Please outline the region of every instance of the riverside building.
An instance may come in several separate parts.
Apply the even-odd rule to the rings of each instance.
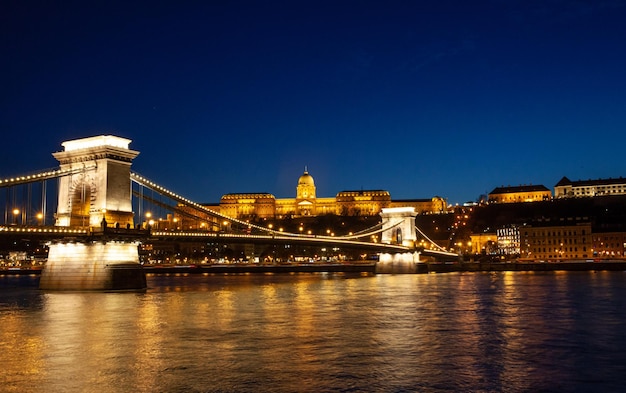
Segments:
[[[598,233],[593,233],[592,240],[593,254],[594,258],[626,258],[626,232],[600,232]]]
[[[536,222],[532,225],[526,226],[520,229],[520,238],[522,247],[520,257],[529,259],[550,261],[569,260],[592,258],[593,252],[592,224],[587,221],[565,220],[557,222],[548,221],[542,222]]]

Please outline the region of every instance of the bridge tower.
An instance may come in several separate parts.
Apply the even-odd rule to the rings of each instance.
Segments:
[[[415,227],[415,218],[417,214],[414,207],[397,207],[395,208],[383,208],[380,214],[382,218],[382,230],[381,243],[402,245],[408,247],[410,251],[392,254],[388,253],[380,253],[379,260],[376,265],[376,273],[418,273],[419,253],[414,249],[417,242],[417,233]]]
[[[65,290],[133,290],[146,288],[145,275],[139,262],[137,235],[130,229],[133,223],[132,200],[132,187],[130,177],[131,161],[140,153],[129,149],[130,140],[110,135],[104,135],[62,142],[64,150],[52,154],[60,162],[60,170],[69,170],[72,174],[60,178],[56,219],[56,226],[89,227],[93,235],[81,242],[74,241],[52,242],[49,246],[48,259],[40,280],[40,289]]]
[[[415,224],[415,218],[417,214],[414,207],[397,207],[395,208],[383,208],[380,214],[382,218],[382,229],[383,229],[381,241],[387,244],[394,244],[403,245],[409,247],[414,247],[417,239]]]
[[[104,218],[110,224],[118,223],[122,227],[133,223],[130,171],[131,161],[140,153],[129,149],[130,140],[110,135],[104,135],[63,142],[64,151],[52,154],[59,161],[61,170],[73,170],[74,174],[60,178],[58,193],[59,197],[56,218],[56,226],[89,227],[100,226]]]

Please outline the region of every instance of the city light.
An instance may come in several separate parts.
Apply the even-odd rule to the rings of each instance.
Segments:
[[[427,218],[427,236],[421,232],[421,239],[410,240],[423,249],[441,249],[448,248],[466,254],[506,255],[506,259],[522,258],[547,259],[545,260],[590,258],[600,255],[609,256],[624,255],[624,242],[620,240],[601,242],[595,238],[591,239],[591,228],[587,219],[577,223],[574,229],[556,227],[545,235],[541,227],[530,222],[522,234],[520,229],[510,225],[497,227],[493,225],[484,226],[475,234],[469,226],[475,224],[472,220],[479,207],[469,208],[465,205],[448,212],[451,219],[447,222]],[[186,228],[198,230],[222,231],[247,236],[254,236],[253,228],[268,234],[307,238],[311,237],[332,239],[333,242],[351,238],[369,242],[388,244],[383,236],[382,243],[380,238],[371,232],[351,231],[353,223],[348,218],[356,207],[350,206],[340,216],[347,217],[329,226],[318,227],[316,222],[297,214],[283,212],[279,215],[264,217],[257,214],[256,208],[248,208],[248,201],[242,202],[244,209],[233,218],[219,212],[221,207],[211,208],[191,201],[131,172],[130,177],[135,183],[176,200],[182,206],[205,213],[189,220],[178,217],[173,218],[168,213],[168,220],[178,229]],[[32,223],[45,224],[44,212],[37,212],[32,217],[29,209],[14,208],[9,210],[5,217],[8,223],[11,219],[14,226]],[[254,225],[270,219],[283,219],[288,217],[302,220],[287,224],[276,231],[278,223],[267,223],[263,226]],[[76,173],[76,169],[64,169],[58,171],[42,172],[41,175],[57,177],[70,173]],[[11,182],[31,182],[41,179],[39,175],[11,177]],[[153,213],[147,211],[143,225],[154,225]],[[360,207],[359,212],[374,212],[378,209]],[[512,199],[510,191],[505,200],[520,201],[516,194]],[[115,210],[109,214],[112,221],[121,220],[117,218]],[[616,193],[607,189],[605,193],[623,194],[621,187]],[[315,210],[305,213],[312,217],[316,217]],[[452,232],[444,240],[442,232]],[[394,206],[390,209],[403,209],[411,207],[398,207]],[[90,164],[81,170],[92,169]],[[162,229],[163,224],[157,223],[158,229]],[[101,208],[102,215],[106,215],[106,210]],[[436,241],[429,240],[428,236],[433,237]],[[432,214],[425,208],[425,214]],[[524,185],[519,191],[525,191]],[[574,221],[581,221],[577,216]]]

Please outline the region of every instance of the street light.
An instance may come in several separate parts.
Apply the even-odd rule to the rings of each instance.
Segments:
[[[14,224],[17,225],[18,221],[18,216],[20,212],[20,210],[16,208],[13,210],[14,220]]]
[[[37,213],[37,217],[36,215],[39,225],[42,225],[43,223],[43,214],[41,213]]]
[[[154,222],[155,221],[151,220],[152,215],[151,212],[146,212],[145,215],[146,219],[145,223],[146,229],[150,230],[152,225]]]

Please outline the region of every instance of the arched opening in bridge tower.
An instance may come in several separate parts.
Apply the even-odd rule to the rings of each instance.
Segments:
[[[90,212],[92,195],[91,188],[86,182],[81,182],[73,187],[70,201],[71,205],[70,216],[70,226],[75,226],[82,227],[89,226],[90,218]]]
[[[395,243],[398,244],[402,244],[403,239],[402,238],[402,230],[401,228],[397,228],[395,232]]]

